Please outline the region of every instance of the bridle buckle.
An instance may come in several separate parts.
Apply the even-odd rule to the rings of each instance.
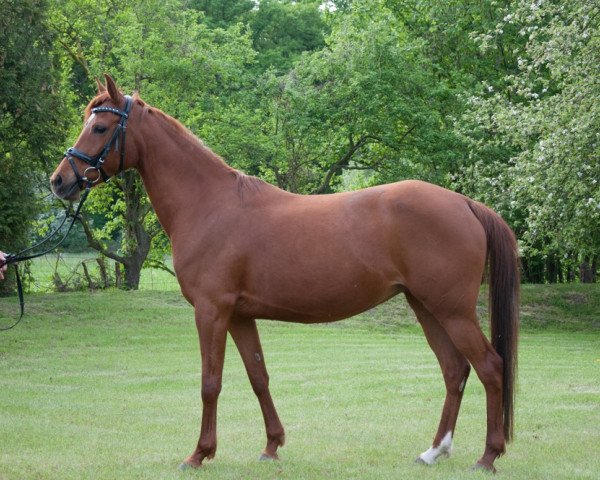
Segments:
[[[73,147],[69,148],[65,154],[82,189],[84,185],[91,186],[99,182],[101,178],[106,183],[110,178],[102,168],[106,158],[114,143],[115,151],[120,151],[119,173],[124,169],[125,149],[125,141],[126,125],[132,104],[132,100],[130,96],[125,96],[125,103],[124,110],[111,107],[101,106],[92,108],[91,113],[105,112],[112,113],[121,117],[111,137],[104,146],[100,153],[95,156],[91,156]],[[83,174],[79,174],[72,157],[74,157],[90,165],[83,170]],[[88,171],[95,170],[98,174],[97,178],[93,180],[88,179]],[[119,137],[121,137],[121,141],[119,143]]]
[[[85,169],[81,177],[82,182],[86,182],[90,185],[96,184],[102,177],[101,173],[99,168],[92,166],[90,166]],[[93,170],[97,172],[97,176],[94,180],[90,180],[87,175],[87,172],[91,170]]]

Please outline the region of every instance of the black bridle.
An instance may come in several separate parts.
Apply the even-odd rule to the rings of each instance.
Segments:
[[[91,156],[73,147],[69,148],[65,154],[75,174],[80,189],[85,189],[67,231],[59,241],[51,247],[41,252],[33,254],[27,253],[46,243],[58,233],[70,215],[66,213],[62,222],[54,231],[41,241],[31,247],[22,250],[16,254],[6,254],[4,260],[0,260],[0,268],[6,265],[14,264],[20,307],[20,315],[16,322],[7,327],[0,327],[0,331],[10,330],[20,322],[24,313],[24,302],[23,291],[17,263],[42,256],[59,247],[66,239],[77,219],[91,188],[101,177],[106,183],[111,177],[104,171],[103,165],[114,143],[116,152],[120,150],[120,157],[118,173],[124,170],[126,129],[127,122],[132,103],[131,96],[125,96],[125,105],[123,110],[111,107],[97,107],[92,109],[91,113],[109,112],[120,116],[121,118],[112,135],[99,154]],[[78,158],[89,165],[81,175],[76,167],[73,157]],[[87,177],[90,170],[96,170],[99,174],[93,181]]]
[[[121,172],[124,167],[126,130],[126,126],[133,99],[129,96],[125,96],[125,105],[123,110],[111,107],[104,106],[96,107],[91,110],[92,114],[104,112],[112,113],[121,117],[111,137],[100,152],[96,156],[91,156],[84,152],[73,147],[69,148],[65,153],[66,158],[67,158],[76,177],[79,187],[90,186],[98,182],[100,178],[106,183],[111,177],[104,171],[103,166],[106,159],[113,145],[115,146],[115,151],[119,151],[119,137],[121,138],[120,145],[120,157],[119,166],[117,173]],[[77,169],[73,157],[75,157],[89,165],[81,175]],[[88,171],[94,171],[98,172],[98,176],[93,180],[88,179]]]

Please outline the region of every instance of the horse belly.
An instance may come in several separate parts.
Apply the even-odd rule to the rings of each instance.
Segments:
[[[372,287],[368,292],[360,291],[360,286],[357,284],[351,288],[328,289],[327,291],[312,289],[307,291],[307,297],[303,298],[279,292],[275,294],[268,295],[244,294],[240,296],[237,309],[240,314],[247,317],[305,323],[321,323],[337,321],[348,318],[370,309],[399,293],[403,288],[399,285],[393,285],[377,288],[374,296]]]
[[[345,249],[343,245],[321,242],[319,247],[311,250],[299,249],[298,251],[272,252],[248,271],[246,286],[240,298],[239,306],[247,315],[260,318],[309,323],[328,322],[347,318],[372,308],[403,290],[401,280],[389,266],[378,268],[377,262],[366,262],[353,251]]]

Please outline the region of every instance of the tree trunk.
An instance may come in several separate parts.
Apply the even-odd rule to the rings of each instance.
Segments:
[[[127,290],[138,290],[140,281],[142,268],[148,254],[150,247],[150,238],[142,235],[141,237],[138,237],[138,241],[135,252],[129,255],[126,262],[124,262],[124,283],[121,287]]]
[[[110,281],[107,270],[106,266],[105,257],[97,257],[96,261],[99,267],[101,281],[102,281],[103,288],[109,288],[110,286]]]
[[[125,269],[125,281],[124,288],[131,290],[138,290],[142,267],[151,247],[152,236],[144,227],[144,219],[150,208],[144,201],[146,195],[139,177],[136,172],[131,171],[123,172],[123,188],[122,188],[126,205],[125,218],[125,233],[127,241],[127,246],[126,253],[127,261],[123,262]]]
[[[133,171],[125,171],[120,178],[115,178],[113,182],[123,192],[125,204],[123,237],[122,244],[122,252],[118,252],[101,243],[94,235],[91,225],[84,218],[81,222],[90,246],[105,256],[110,258],[123,265],[124,269],[124,283],[118,286],[130,290],[138,290],[142,267],[150,249],[152,239],[160,230],[147,231],[145,227],[145,218],[152,209],[146,198],[145,190],[137,173]]]
[[[141,272],[143,261],[141,262],[128,262],[125,266],[125,276],[124,274],[125,281],[122,288],[129,290],[135,290],[139,289],[139,283],[141,275]]]
[[[595,269],[590,261],[589,257],[585,257],[584,261],[579,265],[580,281],[583,283],[594,283],[595,281],[596,273]]]
[[[119,262],[115,262],[115,286],[118,288],[122,288],[122,280],[121,263]]]

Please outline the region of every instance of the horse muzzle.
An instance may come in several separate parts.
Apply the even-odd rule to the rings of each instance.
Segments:
[[[57,197],[63,200],[73,201],[79,199],[81,189],[78,181],[71,172],[65,173],[56,172],[50,177],[51,190]]]

